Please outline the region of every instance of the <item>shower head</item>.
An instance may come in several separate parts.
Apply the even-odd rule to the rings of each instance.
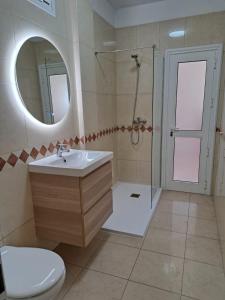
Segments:
[[[137,68],[140,68],[141,66],[141,65],[138,59],[138,55],[136,53],[135,55],[131,55],[131,58],[135,60]]]

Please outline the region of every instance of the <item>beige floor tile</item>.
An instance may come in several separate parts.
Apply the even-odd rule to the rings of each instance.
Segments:
[[[213,206],[198,204],[194,203],[190,203],[189,212],[189,216],[197,218],[201,218],[206,219],[215,220],[215,210]]]
[[[184,234],[173,232],[157,229],[151,228],[148,232],[144,241],[142,248],[146,250],[149,250],[170,255],[182,257],[184,257],[185,248],[186,234]]]
[[[182,291],[183,295],[199,299],[210,300],[214,299],[219,300],[225,300],[225,280],[224,273],[222,268],[200,263],[186,260],[185,263],[184,268],[183,287]]]
[[[100,240],[105,240],[109,242],[120,244],[127,246],[138,248],[140,248],[142,244],[143,240],[143,238],[134,236],[132,236],[125,234],[119,234],[105,230],[101,230],[98,235],[97,238],[102,239]]]
[[[183,259],[165,255],[151,252],[143,250],[141,250],[140,254],[136,263],[133,271],[131,275],[131,280],[167,290],[179,293],[181,291],[181,287],[183,267]]]
[[[100,241],[96,239],[86,248],[82,248],[64,244],[60,244],[55,250],[55,252],[59,254],[64,260],[67,263],[72,264],[83,267],[86,266],[87,263],[90,258],[97,250],[100,247],[101,241]]]
[[[122,300],[180,300],[180,296],[176,294],[169,292],[163,291],[159,289],[152,287],[132,282],[129,282],[126,289],[123,297]]]
[[[211,264],[222,267],[222,257],[219,242],[220,241],[201,237],[192,236],[188,236],[187,239],[186,244],[186,248],[185,257],[194,260],[201,262],[205,262],[206,263]]]
[[[158,212],[157,211],[153,218],[150,225],[150,228],[156,228],[168,230],[180,233],[185,233],[187,232],[188,218],[187,216],[181,216],[173,214],[164,213]]]
[[[198,194],[190,194],[190,202],[193,203],[201,205],[206,205],[213,206],[214,204],[212,197],[210,196]]]
[[[188,193],[183,192],[169,191],[165,190],[164,192],[163,190],[160,200],[171,200],[184,201],[188,202],[190,197],[190,194]]]
[[[104,241],[103,240],[101,247],[97,253],[91,258],[88,264],[88,268],[93,270],[98,271],[128,279],[129,277],[138,255],[139,249],[138,249]]]
[[[108,275],[88,270],[83,271],[65,297],[64,300],[117,300],[121,299],[126,284],[126,280]]]
[[[70,265],[66,264],[66,276],[65,281],[63,287],[60,292],[58,296],[57,296],[55,300],[62,300],[66,294],[73,285],[76,279],[80,273],[81,272],[81,268],[73,265]]]
[[[216,239],[218,238],[218,233],[216,221],[207,220],[195,218],[190,217],[188,221],[188,234],[193,235],[211,238]]]
[[[160,202],[157,208],[157,212],[163,212],[168,213],[181,215],[188,216],[189,202],[181,201],[171,200],[167,200],[169,201],[160,201]]]

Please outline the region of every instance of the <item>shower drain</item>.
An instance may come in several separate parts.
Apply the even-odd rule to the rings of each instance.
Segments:
[[[135,198],[139,198],[140,196],[140,194],[132,193],[130,196],[130,197]]]

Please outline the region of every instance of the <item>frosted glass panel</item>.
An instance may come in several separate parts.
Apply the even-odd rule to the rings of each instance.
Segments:
[[[66,113],[69,108],[69,96],[68,89],[67,74],[62,74],[58,75],[53,75],[49,76],[50,78],[50,86],[52,103],[54,115],[54,122],[58,122],[59,121],[64,117]]]
[[[174,175],[173,179],[179,181],[184,181],[189,182],[198,183],[199,179],[199,170],[200,156],[200,152],[201,142],[199,138],[176,137],[175,140],[174,163]]]
[[[205,88],[206,72],[206,61],[198,61],[200,62],[195,62],[179,63],[178,72],[177,96],[176,119],[176,128],[179,128],[181,130],[201,130],[202,126],[202,119],[204,99]]]

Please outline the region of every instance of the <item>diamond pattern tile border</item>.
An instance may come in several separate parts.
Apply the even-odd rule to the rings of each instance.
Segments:
[[[45,156],[53,153],[56,148],[58,144],[62,143],[67,144],[71,147],[75,145],[90,143],[102,138],[105,136],[113,134],[120,131],[120,132],[124,132],[128,131],[129,132],[133,130],[137,131],[139,129],[133,128],[130,126],[117,126],[113,128],[107,128],[95,133],[89,134],[86,136],[71,138],[67,140],[65,139],[54,144],[52,142],[47,146],[43,145],[39,148],[35,147],[32,148],[30,152],[25,151],[24,148],[18,156],[14,153],[10,153],[10,154],[7,160],[6,160],[1,157],[0,158],[0,173],[8,163],[11,167],[15,167],[19,160],[25,164],[30,157],[34,160],[38,157],[39,154],[43,156]],[[147,131],[148,132],[152,132],[152,127],[150,126],[147,127],[143,126],[140,130],[143,132]]]

